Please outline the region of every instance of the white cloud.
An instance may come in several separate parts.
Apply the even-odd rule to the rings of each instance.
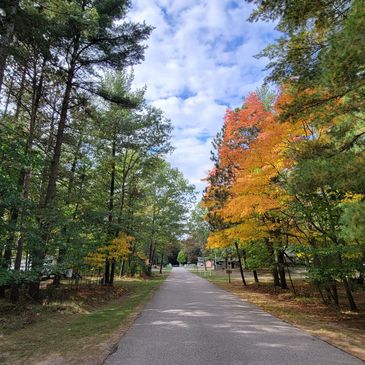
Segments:
[[[169,158],[173,166],[179,168],[191,182],[201,190],[205,184],[201,182],[212,165],[210,159],[211,139],[221,128],[226,107],[234,107],[241,104],[243,96],[254,90],[262,83],[265,60],[258,60],[253,57],[272,40],[274,25],[269,23],[250,23],[246,21],[252,9],[249,5],[241,0],[232,1],[222,0],[134,0],[131,15],[133,21],[144,21],[155,28],[148,42],[148,48],[145,55],[145,62],[135,67],[135,83],[137,87],[147,84],[147,98],[154,105],[160,107],[171,120],[175,128],[173,136],[174,152]]]

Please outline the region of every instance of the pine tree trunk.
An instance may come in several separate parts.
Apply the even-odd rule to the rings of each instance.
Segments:
[[[116,154],[116,129],[114,129],[112,145],[112,154],[111,175],[110,179],[109,198],[108,213],[109,233],[112,234],[113,213],[114,207],[115,182],[116,174],[116,164],[115,160]],[[113,271],[113,265],[107,257],[105,261],[104,280],[104,284],[106,285],[110,284],[111,279],[110,266]]]
[[[18,222],[19,212],[19,207],[15,205],[12,209],[10,216],[9,224],[10,232],[8,240],[6,245],[4,254],[3,259],[3,268],[8,268],[11,264],[12,250],[14,242],[17,222]],[[21,105],[21,100],[23,92],[21,88],[17,97],[17,104],[15,116],[16,121],[18,121]],[[24,173],[25,169],[22,169],[18,181],[18,190],[20,193],[23,189],[24,179],[25,176]],[[5,297],[5,286],[0,286],[0,297]],[[22,76],[21,87],[23,86],[25,79],[25,75],[26,69],[25,67]],[[29,136],[25,151],[26,156],[28,153],[28,148],[30,136]],[[32,129],[30,128],[30,134],[32,133]]]
[[[25,149],[25,155],[29,156],[32,154],[35,130],[38,111],[43,90],[44,70],[47,60],[45,57],[42,64],[40,77],[37,82],[37,70],[34,68],[32,87],[32,102],[30,123],[29,128],[29,132]],[[20,220],[19,229],[20,235],[17,244],[16,257],[14,265],[14,271],[20,271],[24,240],[24,222],[26,214],[26,209],[23,208],[20,215]],[[28,167],[24,167],[22,170],[19,182],[21,186],[22,195],[22,199],[24,202],[28,200],[29,195],[31,171]],[[11,299],[14,302],[18,301],[19,297],[19,284],[12,284]],[[24,83],[25,67],[22,79],[22,83]],[[18,104],[20,109],[20,100]],[[17,114],[19,116],[18,111]]]
[[[8,88],[7,96],[5,101],[4,110],[3,116],[7,116],[8,114],[8,109],[9,107],[11,94],[13,93],[14,80],[14,76],[15,72],[13,72],[13,75],[11,77],[10,84]]]
[[[15,238],[16,227],[18,219],[19,212],[19,208],[18,207],[14,207],[12,211],[11,216],[9,222],[9,236],[5,245],[5,248],[3,257],[2,268],[6,270],[10,268],[11,264],[11,260],[13,251],[13,247]],[[0,286],[0,298],[5,296],[5,286]]]
[[[114,132],[112,146],[112,154],[111,175],[110,186],[109,195],[108,220],[110,227],[113,220],[114,199],[115,184],[116,166],[115,160],[116,154],[116,129]]]
[[[42,233],[42,242],[36,247],[34,247],[31,253],[32,261],[32,270],[35,271],[38,276],[38,280],[30,284],[29,290],[29,294],[34,297],[39,297],[40,279],[44,261],[46,254],[46,246],[49,232],[49,225],[48,220],[44,213],[47,214],[46,210],[52,206],[56,193],[56,184],[58,176],[61,153],[62,146],[64,141],[64,135],[71,94],[79,47],[79,38],[76,38],[73,53],[71,59],[70,67],[68,71],[65,91],[62,101],[60,116],[56,138],[56,142],[53,151],[53,155],[49,170],[47,187],[43,201],[40,204],[40,208],[43,213],[43,217],[40,218],[39,223],[40,230]]]
[[[9,48],[11,45],[13,38],[15,26],[15,19],[19,2],[19,0],[10,1],[11,5],[5,8],[6,15],[4,23],[4,32],[1,38],[0,47],[0,95],[1,93],[7,60],[9,53]]]
[[[45,197],[42,208],[47,208],[50,204],[54,200],[56,192],[56,184],[58,176],[60,159],[61,155],[61,151],[64,139],[64,134],[70,100],[75,69],[76,64],[74,62],[69,69],[66,87],[62,103],[59,123],[56,137],[56,141],[53,153],[53,157],[50,165],[50,169],[47,188]]]
[[[71,199],[71,195],[74,183],[75,176],[77,165],[78,160],[79,162],[79,156],[82,143],[82,135],[81,135],[78,142],[74,156],[74,159],[70,170],[71,174],[68,182],[67,193],[67,197],[65,203],[67,207],[70,203]],[[66,224],[62,230],[63,235],[67,237],[66,241],[66,245],[59,248],[57,260],[57,265],[59,266],[62,264],[67,253],[67,247],[70,242],[71,238],[69,234],[67,234],[67,229]],[[54,275],[53,285],[57,287],[60,285],[61,279],[61,275],[59,272]],[[82,189],[84,178],[82,178],[80,184],[80,192],[79,196],[81,196]],[[76,217],[77,205],[73,214],[73,220]]]

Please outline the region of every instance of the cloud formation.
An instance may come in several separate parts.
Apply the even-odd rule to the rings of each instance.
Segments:
[[[210,159],[211,140],[221,128],[226,108],[240,106],[244,96],[261,85],[264,77],[263,70],[266,60],[258,60],[252,57],[272,41],[275,35],[273,23],[250,23],[246,21],[253,8],[241,0],[230,1],[224,0],[134,0],[131,15],[133,21],[145,22],[155,28],[148,42],[148,48],[145,55],[145,62],[135,67],[135,83],[137,87],[147,85],[147,100],[152,104],[162,109],[174,125],[173,142],[176,151],[168,158],[173,166],[179,168],[190,181],[195,184],[200,191],[205,187],[201,179],[205,177],[212,166]]]

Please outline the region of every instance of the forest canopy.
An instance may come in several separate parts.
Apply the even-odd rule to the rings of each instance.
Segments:
[[[55,286],[71,270],[78,276],[83,273],[100,276],[103,284],[112,284],[116,271],[120,274],[150,273],[152,264],[158,260],[165,263],[173,246],[177,244],[183,232],[186,216],[194,196],[194,189],[177,169],[170,167],[165,158],[173,149],[170,141],[172,126],[161,110],[148,104],[145,99],[145,89],[134,89],[131,67],[143,61],[146,42],[153,28],[143,23],[131,22],[127,15],[132,2],[125,0],[43,0],[39,1],[7,0],[1,3],[0,26],[0,89],[1,95],[0,126],[0,297],[9,294],[14,302],[26,289],[31,297],[38,298],[41,280],[52,278]]]

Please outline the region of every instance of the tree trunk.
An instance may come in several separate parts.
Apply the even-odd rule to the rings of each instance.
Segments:
[[[241,277],[243,285],[246,286],[247,286],[247,284],[244,275],[242,263],[238,245],[237,241],[235,241],[234,245],[235,245],[237,257],[238,257],[240,272]]]
[[[66,87],[62,103],[59,123],[56,137],[56,141],[53,153],[53,157],[50,165],[50,169],[47,188],[45,197],[42,208],[48,207],[55,197],[56,191],[56,184],[58,176],[60,159],[61,155],[61,151],[64,139],[64,134],[71,94],[72,88],[73,79],[76,65],[72,64],[68,73],[68,79],[67,77]]]
[[[37,70],[35,66],[34,69],[32,87],[32,100],[31,115],[29,129],[29,133],[25,149],[25,156],[31,156],[33,148],[34,137],[36,125],[37,115],[43,90],[44,70],[47,60],[45,57],[42,64],[41,72],[38,82],[37,79]],[[16,257],[14,265],[14,271],[20,271],[24,239],[24,222],[26,214],[26,210],[23,206],[20,216],[19,230],[20,234],[17,244]],[[22,196],[23,203],[27,201],[29,197],[31,171],[28,166],[23,167],[19,181],[19,185],[21,186]],[[14,302],[18,301],[19,297],[19,284],[12,284],[11,299]],[[24,83],[25,69],[22,78],[22,83]],[[19,109],[20,107],[20,100],[19,102]],[[18,111],[17,114],[19,116]]]
[[[162,274],[163,264],[164,256],[164,252],[162,252],[161,256],[161,260],[159,273]]]
[[[56,195],[56,184],[58,177],[62,146],[64,141],[64,133],[66,126],[67,117],[70,101],[77,59],[79,56],[79,40],[80,36],[78,35],[75,39],[74,47],[67,75],[66,86],[62,101],[61,109],[56,138],[56,142],[53,151],[53,155],[49,169],[47,189],[46,190],[44,199],[40,203],[40,209],[43,213],[43,216],[39,217],[39,226],[42,233],[42,242],[37,247],[33,249],[31,254],[32,258],[32,270],[38,274],[39,279],[30,285],[30,295],[38,297],[39,293],[40,277],[43,266],[44,259],[46,255],[46,248],[49,232],[49,222],[47,218],[47,214],[46,210],[51,207]]]
[[[152,266],[154,261],[156,249],[156,244],[155,244],[152,252],[151,263]]]
[[[339,300],[337,286],[336,282],[335,280],[331,286],[331,288],[332,296],[337,307],[338,305],[339,307]]]
[[[110,183],[108,213],[109,231],[111,235],[112,233],[113,212],[114,206],[115,183],[116,173],[116,165],[115,161],[116,153],[116,128],[113,135],[112,150],[111,178]],[[111,284],[111,280],[115,279],[111,277],[110,266],[112,270],[114,276],[115,264],[114,259],[110,265],[110,260],[106,258],[105,265],[104,284]]]
[[[3,115],[7,117],[11,94],[13,93],[14,79],[14,77],[15,71],[11,77],[10,84],[11,85],[9,85],[6,99],[4,109],[4,111]]]
[[[296,291],[291,275],[289,265],[286,265],[289,278],[293,291],[293,292],[295,296],[297,295]]]
[[[253,271],[253,276],[256,283],[259,283],[258,274],[256,269],[254,270]]]
[[[288,289],[286,279],[285,270],[284,251],[281,249],[279,249],[278,252],[278,268],[280,279],[281,288],[284,289]]]
[[[71,195],[74,183],[75,176],[77,165],[78,160],[79,162],[79,156],[83,138],[81,134],[78,142],[75,153],[70,172],[71,174],[68,182],[67,193],[67,197],[65,203],[66,207],[70,204],[71,200]],[[66,245],[59,247],[58,255],[57,260],[57,265],[61,266],[67,253],[67,247],[71,240],[70,236],[67,232],[67,226],[65,225],[62,230],[63,235],[67,237],[66,241]],[[60,271],[54,275],[53,285],[57,287],[60,285],[61,277]],[[82,189],[85,177],[86,176],[82,175],[80,185],[80,191],[79,196],[81,197]],[[76,217],[78,206],[77,204],[71,218],[74,220]]]
[[[104,285],[108,285],[110,280],[110,263],[109,259],[105,259],[104,274],[104,279],[103,281]]]
[[[15,237],[15,233],[19,210],[18,207],[14,207],[9,220],[9,236],[6,242],[5,247],[2,263],[2,269],[6,270],[10,268],[14,242]],[[5,296],[5,285],[1,286],[0,287],[0,298],[4,298]]]
[[[277,268],[277,266],[275,260],[275,254],[273,246],[268,240],[265,240],[265,243],[270,254],[270,258],[271,270],[273,277],[274,282],[274,286],[280,286],[280,282],[279,275]]]
[[[114,132],[112,146],[112,157],[111,172],[110,189],[109,193],[108,220],[110,227],[113,220],[114,199],[115,184],[116,166],[115,160],[116,154],[116,129]]]
[[[353,311],[357,311],[357,307],[353,297],[351,289],[349,284],[347,278],[343,278],[342,280],[345,288],[346,293],[350,308]]]
[[[10,234],[6,245],[4,254],[3,259],[3,268],[7,268],[10,267],[12,254],[12,247],[14,243],[16,228],[17,223],[19,215],[19,206],[13,206],[10,216],[9,225]],[[18,191],[20,195],[22,193],[25,175],[24,170],[26,169],[22,169],[18,181]],[[21,88],[17,97],[17,104],[15,118],[17,121],[19,116],[21,104],[21,100],[23,92]],[[29,144],[30,138],[33,138],[32,129],[32,122],[30,125],[30,134],[28,138],[25,150],[26,156],[29,152]],[[5,287],[1,285],[0,290],[0,297],[5,297]],[[26,68],[25,67],[22,76],[21,87],[22,89],[25,79]]]
[[[272,270],[272,274],[274,282],[274,286],[280,286],[280,282],[279,275],[278,271],[276,267],[273,267]]]
[[[0,47],[0,95],[1,93],[6,66],[6,62],[9,54],[9,48],[11,45],[13,39],[15,24],[15,19],[19,2],[19,0],[13,0],[7,8],[5,8],[6,14],[4,23],[5,27],[4,32],[1,38]]]
[[[113,285],[114,281],[115,272],[115,268],[116,262],[114,258],[111,261],[111,268],[109,281],[109,285]]]
[[[123,259],[121,263],[120,276],[121,278],[124,274],[125,264],[125,259]]]

